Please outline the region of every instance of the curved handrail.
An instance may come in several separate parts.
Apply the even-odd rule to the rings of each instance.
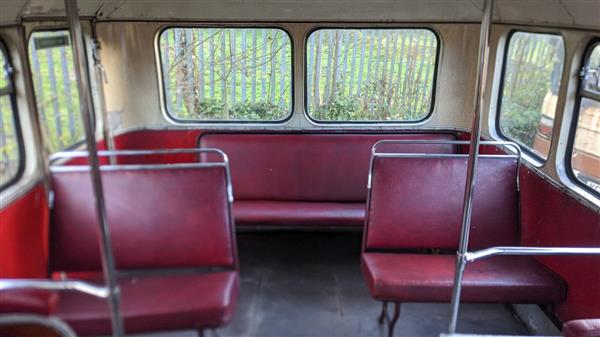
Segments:
[[[108,298],[109,294],[109,290],[107,287],[98,285],[88,282],[76,280],[53,280],[31,279],[0,279],[0,291],[29,289],[61,291],[77,291],[100,298]]]
[[[509,246],[497,246],[471,252],[467,252],[464,257],[467,262],[473,262],[485,258],[502,255],[600,255],[600,248],[596,247],[531,247]]]

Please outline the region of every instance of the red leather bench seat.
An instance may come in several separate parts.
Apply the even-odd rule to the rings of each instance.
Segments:
[[[563,326],[563,337],[600,337],[600,319],[581,319],[567,322]]]
[[[397,254],[389,253],[367,253],[362,255],[362,266],[366,281],[371,294],[374,298],[384,301],[417,302],[450,302],[452,292],[456,259],[454,255]],[[565,290],[561,279],[534,259],[508,256],[491,258],[468,264],[464,276],[461,300],[466,302],[495,303],[556,303],[564,298]]]
[[[201,327],[205,328],[222,326],[232,318],[239,285],[238,272],[232,271],[190,275],[149,277],[143,278],[131,278],[120,281],[121,293],[121,312],[128,333]],[[62,293],[55,314],[64,320],[81,335],[105,335],[110,334],[110,316],[106,301],[83,294],[74,292]]]
[[[115,260],[117,269],[135,271],[152,269],[161,271],[158,276],[139,278],[128,277],[120,280],[122,297],[121,306],[127,333],[136,332],[177,329],[199,329],[223,325],[231,319],[237,298],[239,284],[234,229],[229,209],[227,190],[227,174],[224,166],[214,167],[181,167],[105,170],[101,171]],[[50,225],[50,271],[74,274],[99,272],[101,265],[96,234],[98,227],[89,171],[55,171],[51,173],[54,202]],[[110,333],[110,318],[106,300],[94,298],[88,295],[64,291],[59,297],[54,314],[68,323],[81,335]],[[191,275],[175,275],[168,270],[181,269],[205,271]]]
[[[284,224],[291,226],[361,226],[364,224],[365,208],[365,203],[344,203],[322,202],[301,202],[279,201],[239,201],[234,204],[234,215],[237,221],[247,224],[259,224],[262,226],[277,226]]]
[[[372,182],[362,254],[362,270],[371,295],[376,299],[395,302],[445,302],[450,300],[456,258],[454,254],[439,255],[402,253],[407,249],[437,249],[453,251],[457,249],[460,235],[463,195],[466,178],[467,158],[459,155],[440,157],[375,157],[372,170]],[[565,298],[565,286],[563,280],[532,257],[515,256],[485,259],[467,264],[462,301],[471,302],[530,303],[554,303]],[[519,245],[517,172],[518,162],[516,158],[507,156],[497,157],[484,156],[479,158],[471,224],[469,250],[496,246]]]
[[[404,140],[456,140],[455,135],[444,133],[408,134],[308,134],[296,133],[278,134],[215,133],[202,135],[199,140],[199,147],[215,147],[224,151],[229,157],[235,199],[234,210],[236,225],[265,226],[352,226],[359,227],[364,225],[364,211],[367,194],[367,183],[372,145],[383,139]],[[396,152],[455,153],[457,149],[455,145],[443,144],[432,145],[412,144],[393,145]]]

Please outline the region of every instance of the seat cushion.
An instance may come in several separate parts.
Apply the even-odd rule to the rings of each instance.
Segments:
[[[172,276],[157,276],[141,278],[131,278],[120,280],[121,294],[121,310],[127,333],[179,329],[191,329],[203,327],[218,327],[231,320],[237,298],[239,283],[238,273],[234,271],[200,274]],[[79,335],[95,335],[110,334],[111,330],[110,316],[106,300],[75,292],[66,292],[61,294],[55,315],[67,322]]]
[[[367,249],[381,250],[404,249],[425,249],[434,248],[454,250],[458,247],[461,229],[463,198],[467,172],[467,157],[462,156],[426,157],[375,157],[373,161],[371,186],[365,244]],[[501,157],[482,157],[478,159],[476,186],[473,196],[473,207],[469,245],[470,248],[481,248],[493,246],[511,246],[519,243],[517,174],[518,162],[517,157],[509,156]]]
[[[106,208],[116,266],[121,269],[162,268],[232,267],[237,263],[233,238],[234,232],[230,219],[227,198],[227,179],[226,168],[221,167],[175,167],[156,169],[134,169],[102,170],[102,181],[106,202]],[[50,271],[86,271],[101,270],[101,261],[97,241],[98,222],[96,217],[94,197],[89,172],[85,171],[58,171],[51,174],[54,197],[54,204],[50,220]]]
[[[563,337],[600,337],[600,319],[581,319],[567,322],[563,326]]]
[[[364,224],[365,208],[365,203],[343,203],[321,202],[294,202],[272,201],[236,201],[234,204],[234,216],[236,225],[275,226],[350,226],[360,227]]]
[[[379,300],[406,302],[447,302],[451,300],[456,257],[451,255],[402,254],[383,253],[362,253],[362,269],[371,295]],[[565,299],[565,286],[563,280],[533,258],[520,256],[501,256],[482,260],[468,264],[464,276],[461,300],[467,302],[490,303],[553,303]]]

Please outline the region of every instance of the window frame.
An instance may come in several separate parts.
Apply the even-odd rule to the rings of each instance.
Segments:
[[[171,123],[182,125],[278,125],[282,125],[290,121],[295,114],[295,46],[292,33],[285,27],[280,25],[274,24],[257,25],[247,24],[240,25],[223,23],[207,24],[181,24],[171,23],[159,27],[155,35],[155,51],[157,67],[157,77],[159,94],[160,108],[166,120]],[[176,117],[168,111],[166,102],[167,100],[164,82],[164,72],[160,47],[160,39],[163,33],[169,29],[189,29],[187,28],[216,29],[276,29],[286,34],[290,42],[291,53],[290,58],[290,109],[282,119],[274,120],[232,120],[216,119],[212,120],[202,119],[184,119]]]
[[[359,125],[416,125],[424,123],[432,116],[436,106],[436,96],[438,84],[438,78],[442,45],[440,34],[434,28],[427,26],[368,26],[354,25],[336,26],[333,25],[329,26],[316,26],[307,31],[304,41],[303,56],[303,84],[304,88],[303,93],[303,109],[305,117],[312,123],[316,125],[338,126]],[[432,83],[431,94],[431,104],[428,112],[422,119],[408,121],[392,120],[388,121],[384,120],[348,120],[344,121],[334,120],[321,120],[311,117],[308,107],[308,56],[307,51],[308,40],[313,33],[319,30],[326,30],[326,29],[350,30],[417,30],[417,29],[430,31],[436,39],[436,49]]]
[[[19,154],[19,158],[17,170],[13,177],[0,186],[0,191],[3,191],[17,182],[23,177],[25,171],[26,157],[23,137],[16,99],[16,89],[14,83],[14,77],[15,73],[13,65],[11,61],[10,55],[3,40],[0,39],[0,53],[3,53],[7,64],[10,70],[8,74],[9,86],[9,92],[8,94],[12,111],[12,116],[14,125],[16,142],[17,142],[17,149]]]
[[[520,148],[522,152],[536,161],[536,166],[543,166],[548,162],[549,152],[547,157],[545,158],[538,154],[520,141],[509,137],[503,134],[500,124],[500,121],[502,113],[502,102],[507,64],[507,59],[510,46],[510,41],[515,33],[524,33],[548,35],[553,35],[561,38],[563,45],[563,50],[566,46],[564,37],[560,32],[519,29],[511,29],[507,35],[502,58],[502,66],[499,81],[499,85],[497,94],[495,120],[494,125],[496,133],[501,140],[515,142]],[[561,76],[561,86],[562,84],[562,76],[566,69],[566,50],[563,56],[563,60]],[[553,133],[550,142],[550,150],[556,138]],[[553,121],[552,130],[554,132],[554,126],[556,125]],[[560,85],[559,87],[559,96],[560,94]]]
[[[29,65],[32,84],[32,93],[35,104],[35,112],[36,118],[40,118],[37,104],[38,100],[37,94],[35,89],[34,70],[32,67],[30,57],[30,47],[32,36],[38,32],[48,32],[65,31],[69,37],[69,45],[72,49],[72,42],[69,27],[64,25],[59,25],[57,26],[42,26],[32,29],[27,36],[27,53],[26,57]],[[82,139],[59,150],[48,154],[48,156],[54,153],[75,150],[85,144],[85,131],[82,138]],[[90,112],[92,117],[91,121],[93,130],[95,131],[98,124],[96,120],[96,112],[94,108]],[[46,150],[47,142],[43,134],[41,136],[44,149]],[[74,116],[76,118],[81,118],[79,110],[80,108],[81,100],[78,108]],[[91,74],[88,67],[86,67],[86,75],[91,82]],[[88,58],[87,46],[83,51],[86,59]],[[80,96],[79,89],[76,85],[76,90]],[[83,37],[85,44],[85,34]]]
[[[600,102],[600,94],[596,97],[584,90],[582,77],[578,75],[577,82],[577,88],[576,97],[574,103],[572,118],[568,133],[568,138],[565,150],[564,163],[566,174],[569,180],[578,187],[583,189],[597,198],[600,198],[600,193],[584,183],[576,176],[572,165],[572,161],[575,142],[575,138],[580,115],[580,110],[582,99],[587,98],[595,101]],[[592,53],[595,48],[600,48],[600,37],[596,37],[591,39],[585,48],[580,65],[578,69],[578,74],[580,74],[583,68],[587,65]]]

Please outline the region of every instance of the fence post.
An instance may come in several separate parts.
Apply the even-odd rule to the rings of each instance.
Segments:
[[[51,95],[52,100],[54,115],[55,127],[57,138],[57,143],[52,145],[57,145],[60,150],[64,147],[62,137],[62,127],[61,114],[59,106],[58,97],[58,92],[55,74],[54,67],[54,62],[52,53],[52,49],[46,49],[46,60],[48,68],[48,72],[51,89],[52,97]]]
[[[241,37],[241,75],[241,97],[242,103],[246,103],[246,84],[247,78],[246,74],[247,70],[247,61],[246,54],[247,50],[246,41],[246,30],[242,28]]]
[[[252,84],[251,82],[252,89],[251,87],[252,93],[252,103],[256,103],[256,90],[257,64],[257,56],[258,52],[257,47],[257,29],[253,29],[252,32],[252,47],[253,51],[252,58]]]

